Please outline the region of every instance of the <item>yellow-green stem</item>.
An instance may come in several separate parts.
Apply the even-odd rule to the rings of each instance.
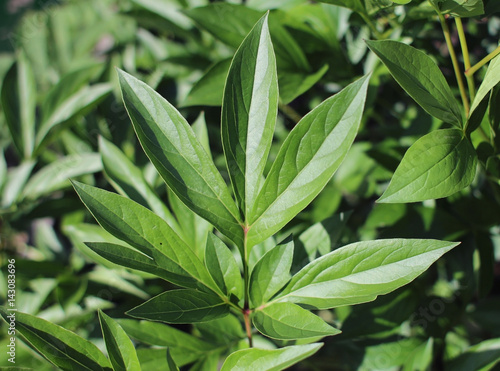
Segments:
[[[359,12],[358,14],[361,16],[370,29],[377,40],[380,40],[384,38],[383,34],[380,33],[374,24],[369,16],[370,15],[364,14],[366,13]]]
[[[471,76],[487,63],[495,57],[500,54],[500,46],[498,46],[494,51],[489,54],[479,62],[477,63],[472,67],[465,71],[465,75],[467,76]]]
[[[465,70],[471,69],[471,66],[466,38],[461,18],[457,17],[455,20],[461,46],[464,62],[464,66]],[[467,85],[468,83],[469,94],[470,100],[473,101],[475,97],[475,87],[474,80],[472,76],[466,75]]]
[[[449,28],[444,17],[441,13],[439,9],[431,2],[430,2],[436,11],[438,15],[443,31],[452,62],[460,93],[465,111],[466,116],[470,115],[469,114],[470,109],[469,100],[466,91],[465,86],[459,66],[457,57],[452,44]]]
[[[245,325],[247,335],[250,347],[253,347],[252,332],[250,319],[251,309],[250,311],[249,292],[249,271],[248,267],[249,253],[247,243],[248,228],[245,224],[244,228],[243,255],[242,259],[243,261],[244,287],[244,301],[243,314]]]

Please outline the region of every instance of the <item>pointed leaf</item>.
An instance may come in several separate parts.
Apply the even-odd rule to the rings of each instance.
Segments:
[[[462,114],[457,102],[444,76],[434,61],[425,53],[411,46],[392,40],[385,40],[383,41],[367,41],[369,48],[381,59],[395,79],[408,94],[427,112],[431,115],[439,119],[452,124],[460,128],[463,122]]]
[[[409,148],[395,172],[388,187],[378,202],[394,203],[399,202],[414,202],[437,198],[447,197],[470,185],[474,178],[476,172],[477,160],[476,152],[468,139],[464,137],[463,132],[457,129],[445,129],[432,132],[420,138]]]
[[[496,56],[490,63],[486,72],[486,74],[477,92],[471,107],[469,118],[472,114],[486,96],[496,85],[500,83],[500,57]]]
[[[124,102],[139,139],[146,153],[167,184],[186,205],[199,215],[206,219],[220,231],[236,243],[242,246],[243,236],[243,230],[240,224],[239,212],[222,177],[211,159],[197,139],[192,129],[178,111],[150,87],[122,71],[119,71],[120,83],[122,90]]]
[[[35,165],[35,161],[25,161],[16,167],[12,167],[8,169],[7,173],[7,177],[4,184],[3,189],[1,203],[2,207],[6,208],[10,206],[17,201],[21,193],[23,188],[28,180]]]
[[[248,246],[252,246],[264,240],[278,231],[299,212],[313,200],[329,181],[345,157],[356,135],[361,119],[369,80],[367,75],[344,89],[339,93],[323,102],[300,121],[289,134],[282,146],[271,168],[253,209],[249,217]]]
[[[13,142],[19,153],[25,159],[29,159],[32,155],[34,149],[35,137],[35,123],[36,95],[37,91],[34,73],[26,55],[23,51],[18,54],[17,62],[10,69],[4,78],[1,91],[1,103]]]
[[[348,305],[352,305],[372,301],[379,295],[388,293],[412,281],[445,253],[459,244],[435,240],[397,239],[365,241],[348,245],[334,251],[310,263],[296,274],[274,302],[290,302],[308,305],[320,309],[325,309]]]
[[[218,237],[211,233],[210,233],[207,240],[205,258],[205,263],[208,270],[214,280],[222,291],[228,295],[235,294],[240,300],[243,296],[243,279],[239,268],[231,251]]]
[[[164,220],[146,208],[122,196],[80,183],[73,182],[74,187],[81,199],[102,227],[116,237],[126,242],[154,260],[159,267],[174,274],[169,278],[173,283],[189,287],[208,287],[216,291],[218,290],[202,263],[196,255],[175,233]],[[179,275],[179,279],[174,278]]]
[[[285,340],[291,340],[312,338],[339,334],[341,331],[329,325],[320,318],[309,311],[298,306],[292,303],[275,303],[256,311],[253,317],[253,322],[256,328],[263,334],[274,339]]]
[[[102,162],[99,154],[94,153],[70,155],[52,162],[38,171],[35,175],[30,178],[23,191],[24,198],[35,199],[39,197],[64,188],[71,186],[69,179],[74,177],[97,172],[102,170]]]
[[[180,290],[175,290],[167,291],[155,297],[127,312],[128,315],[138,318],[169,323],[189,323],[209,321],[221,317],[226,316],[229,312],[229,306],[216,295],[189,289],[184,289]]]
[[[20,334],[27,341],[29,345],[57,367],[64,370],[93,371],[112,371],[109,362],[103,354],[95,345],[81,337],[59,326],[47,321],[25,313],[15,311],[9,311],[0,306],[0,314],[8,324],[11,322],[10,316],[14,315],[16,332]]]
[[[322,343],[313,344],[290,346],[272,350],[254,348],[241,350],[233,353],[226,359],[220,371],[245,371],[249,370],[270,371],[276,371],[283,370],[316,353],[322,347]]]
[[[168,368],[164,371],[179,371],[179,369],[176,364],[171,355],[170,350],[171,349],[167,348],[167,356],[166,354]]]
[[[293,240],[277,246],[266,253],[256,264],[251,274],[250,281],[249,295],[252,303],[252,308],[255,308],[266,302],[282,288],[290,280],[290,269],[292,264],[294,247]]]
[[[113,371],[141,371],[140,364],[133,344],[128,336],[118,323],[108,316],[99,310],[99,318],[109,358],[113,367]]]
[[[237,200],[243,213],[247,216],[261,187],[264,168],[266,164],[272,141],[276,119],[278,103],[278,88],[275,57],[269,33],[266,14],[255,26],[243,42],[234,57],[230,67],[224,91],[221,126],[223,147],[227,165]]]

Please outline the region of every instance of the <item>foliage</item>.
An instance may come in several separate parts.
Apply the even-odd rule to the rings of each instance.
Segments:
[[[23,15],[16,30],[8,34],[13,49],[0,55],[1,97],[0,218],[3,263],[0,295],[16,309],[17,365],[34,369],[174,370],[299,369],[371,370],[492,369],[498,362],[498,265],[500,209],[498,130],[499,69],[498,8],[494,0],[362,0],[209,2],[202,0],[108,0],[44,5]],[[16,292],[8,291],[7,263],[15,260]],[[11,310],[0,306],[8,330]],[[5,336],[0,343],[8,346],[11,337]],[[0,366],[13,366],[2,358]]]

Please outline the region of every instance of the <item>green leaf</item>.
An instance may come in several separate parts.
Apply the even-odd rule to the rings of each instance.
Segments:
[[[236,198],[243,213],[246,217],[254,205],[258,193],[262,185],[264,168],[266,164],[271,145],[275,127],[278,103],[278,87],[275,57],[269,33],[266,14],[255,26],[243,42],[233,58],[226,82],[222,107],[222,117],[221,126],[223,147],[227,165]]]
[[[252,246],[264,240],[278,231],[317,196],[331,178],[345,157],[356,135],[361,120],[369,79],[368,75],[344,89],[333,97],[327,99],[303,118],[290,133],[284,142],[269,172],[248,219],[249,225],[247,246]]]
[[[213,351],[219,345],[209,343],[185,332],[164,324],[147,321],[139,321],[127,319],[119,319],[117,321],[129,335],[141,342],[157,346],[169,347],[173,359],[179,367],[192,362],[200,358],[205,354]]]
[[[99,150],[101,154],[103,167],[112,185],[120,194],[124,195],[142,205],[149,208],[162,218],[179,234],[180,228],[177,222],[163,202],[159,198],[145,179],[142,172],[117,146],[102,137],[99,137]]]
[[[439,119],[452,124],[458,127],[462,127],[463,119],[462,113],[456,99],[453,94],[445,78],[436,63],[424,52],[413,47],[393,40],[386,40],[382,41],[366,41],[370,49],[381,59],[395,79],[408,94],[429,114]]]
[[[240,350],[231,354],[225,361],[220,371],[245,371],[249,370],[270,371],[276,371],[283,370],[316,353],[322,347],[322,343],[313,344],[290,346],[272,350],[255,348]]]
[[[24,161],[18,166],[9,168],[7,172],[7,177],[3,186],[2,198],[1,203],[2,207],[6,208],[10,206],[17,201],[21,193],[24,186],[28,180],[33,169],[35,165],[35,161]]]
[[[95,345],[79,336],[59,326],[47,321],[25,313],[9,311],[0,306],[0,314],[7,323],[12,322],[10,316],[15,315],[15,322],[16,332],[26,339],[29,345],[57,367],[64,370],[111,371],[109,361]]]
[[[155,297],[127,312],[128,315],[138,318],[177,324],[209,321],[217,318],[226,316],[229,312],[229,306],[216,295],[202,292],[190,289],[175,290],[167,291]]]
[[[454,17],[463,17],[461,18],[469,17],[473,17],[478,16],[484,14],[484,9],[483,0],[442,0],[439,4],[439,8],[441,13],[450,15]]]
[[[489,65],[484,78],[477,92],[471,107],[470,113],[469,117],[470,117],[486,96],[496,85],[500,83],[500,57],[497,57],[492,60]]]
[[[310,89],[314,85],[322,78],[329,69],[329,65],[324,65],[317,71],[311,74],[306,73],[298,70],[294,71],[284,71],[279,74],[278,78],[280,90],[280,99],[283,104],[287,104]]]
[[[319,251],[322,256],[331,251],[331,241],[327,231],[324,226],[320,223],[316,223],[303,232],[299,237],[300,242],[303,244],[308,256],[309,261],[313,261],[317,255]]]
[[[47,135],[59,126],[74,119],[77,116],[85,113],[90,110],[104,99],[112,90],[112,86],[107,83],[102,83],[89,86],[85,86],[65,99],[46,120],[41,123],[36,135],[35,142],[36,151],[39,153],[43,146],[48,141]]]
[[[182,105],[183,106],[221,106],[222,104],[224,88],[226,79],[231,63],[231,59],[229,58],[218,62],[211,66],[200,79],[194,85]]]
[[[335,335],[341,332],[335,328],[330,326],[319,317],[295,304],[291,303],[275,303],[255,311],[253,318],[253,323],[258,330],[263,334],[274,339],[285,340],[291,340],[312,338]]]
[[[168,368],[164,371],[179,371],[179,369],[176,364],[171,355],[170,349],[168,347],[167,350],[167,356],[166,354]]]
[[[366,14],[366,11],[364,6],[361,0],[320,0],[320,2],[324,3],[331,4],[347,8],[359,13]]]
[[[476,171],[477,158],[474,148],[468,139],[464,136],[462,131],[457,129],[445,129],[434,131],[420,138],[409,148],[395,172],[387,189],[378,201],[387,203],[408,202],[416,202],[428,199],[447,197],[470,185],[474,178]]]
[[[256,308],[265,303],[281,289],[290,279],[290,269],[292,264],[294,245],[291,238],[290,241],[276,246],[265,254],[256,264],[250,276],[250,283],[249,294],[252,304],[251,308]]]
[[[307,305],[320,309],[325,309],[348,305],[352,305],[372,301],[379,295],[386,294],[410,282],[426,270],[435,261],[458,244],[449,242],[434,240],[400,239],[390,239],[387,240],[366,241],[350,244],[321,257],[310,263],[297,273],[274,302],[290,302]]]
[[[190,287],[207,287],[213,290],[218,290],[202,263],[196,255],[175,233],[164,220],[146,208],[122,196],[80,183],[73,182],[75,189],[83,202],[102,227],[116,237],[128,243],[155,261],[158,266],[173,274],[169,277],[170,281],[181,286]]]
[[[228,295],[235,294],[239,299],[243,298],[243,279],[239,268],[231,251],[218,237],[211,233],[210,233],[207,240],[205,258],[205,263],[208,270],[214,280],[222,291]]]
[[[393,2],[398,4],[402,4],[402,5],[410,3],[413,0],[392,0]]]
[[[99,318],[109,358],[113,367],[113,371],[141,371],[141,367],[133,344],[128,336],[119,324],[111,318],[99,310]]]
[[[500,362],[500,338],[496,338],[483,341],[469,348],[463,353],[446,364],[446,370],[460,371],[473,370],[478,370],[483,371],[490,370],[495,365]]]
[[[207,220],[240,247],[243,242],[243,231],[237,207],[222,177],[211,159],[197,139],[192,129],[178,111],[150,87],[122,71],[119,71],[120,83],[122,90],[124,102],[139,139],[146,153],[168,185],[189,208]]]
[[[229,314],[231,315],[207,322],[198,323],[195,325],[197,330],[201,333],[203,339],[220,345],[231,346],[246,336],[243,330],[241,322],[236,316]]]
[[[36,85],[34,73],[26,55],[24,52],[19,52],[16,63],[10,69],[4,78],[1,91],[1,103],[13,142],[20,155],[25,159],[31,158],[34,150],[35,137],[36,93]]]
[[[35,175],[30,178],[23,191],[23,196],[29,199],[35,199],[61,189],[71,186],[69,179],[74,177],[97,172],[102,170],[102,165],[100,155],[95,153],[84,153],[86,154],[70,155],[52,162],[38,171]]]

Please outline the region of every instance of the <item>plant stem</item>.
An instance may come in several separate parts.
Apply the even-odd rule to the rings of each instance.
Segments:
[[[287,116],[293,121],[296,123],[298,123],[301,119],[302,118],[293,108],[286,104],[279,102],[279,109]]]
[[[252,332],[250,318],[250,314],[251,312],[249,304],[249,271],[248,267],[249,253],[247,243],[248,226],[245,225],[243,228],[244,229],[243,254],[243,263],[244,285],[244,301],[243,314],[247,336],[248,338],[250,348],[253,348]]]
[[[250,311],[249,309],[245,309],[243,312],[245,327],[247,335],[249,342],[249,347],[252,348],[253,346],[252,332],[250,320]]]
[[[368,26],[374,35],[377,40],[383,39],[384,38],[383,36],[378,30],[372,21],[370,17],[366,14],[362,12],[358,12],[358,13],[362,18]]]
[[[466,116],[469,116],[470,106],[465,87],[460,70],[457,57],[452,44],[449,28],[444,17],[436,6],[431,2],[438,15],[443,31],[452,62],[460,93],[465,111]]]
[[[457,17],[456,16],[455,21],[461,45],[462,53],[464,60],[464,66],[465,70],[469,70],[471,67],[468,48],[461,18]],[[473,101],[475,97],[475,86],[473,77],[470,75],[466,75],[467,82],[469,91],[470,100]]]
[[[498,46],[494,51],[489,54],[479,62],[477,63],[472,67],[465,71],[465,75],[467,76],[471,76],[487,63],[495,57],[500,54],[500,46]]]

